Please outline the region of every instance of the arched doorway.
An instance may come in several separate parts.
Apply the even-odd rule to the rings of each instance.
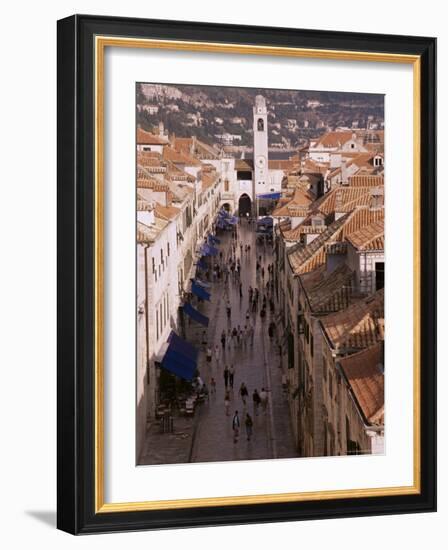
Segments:
[[[247,217],[247,214],[251,215],[251,210],[252,202],[249,196],[245,193],[240,196],[238,206],[238,214],[240,218],[243,217]]]

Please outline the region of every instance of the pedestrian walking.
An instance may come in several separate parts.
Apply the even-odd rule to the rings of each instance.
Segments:
[[[229,372],[229,385],[233,390],[234,384],[234,378],[235,370],[233,365],[231,365],[228,372]]]
[[[250,343],[251,347],[253,347],[254,341],[254,336],[255,330],[253,326],[251,324],[249,328],[250,334]]]
[[[207,334],[205,330],[202,333],[202,345],[204,350],[206,349],[207,345]]]
[[[210,381],[211,394],[216,394],[216,382],[214,378],[212,377]]]
[[[239,286],[239,292],[240,300],[241,300],[243,296],[242,289],[242,284],[240,281]]]
[[[207,363],[211,363],[212,359],[212,351],[210,347],[208,347],[206,353],[206,359]]]
[[[246,413],[245,425],[246,431],[247,441],[250,441],[252,436],[253,426],[253,422],[252,418],[249,413]]]
[[[256,388],[253,393],[252,400],[253,400],[254,412],[256,416],[258,416],[258,412],[261,401],[261,398]]]
[[[236,410],[233,417],[232,422],[232,427],[234,436],[233,437],[233,443],[237,443],[239,435],[240,424],[240,420],[238,415],[238,411]]]
[[[227,319],[230,321],[231,317],[231,307],[230,302],[228,299],[226,306]]]
[[[220,350],[218,344],[215,344],[215,347],[214,352],[216,364],[219,364],[220,354]]]
[[[225,330],[224,328],[221,334],[221,342],[222,348],[223,350],[225,349],[226,339],[226,335]]]
[[[249,307],[246,312],[246,316],[245,317],[247,322],[249,321],[250,317],[250,312]]]
[[[229,380],[229,370],[227,365],[226,365],[223,372],[225,387],[227,391]]]
[[[226,390],[225,393],[224,398],[225,412],[226,416],[229,416],[230,414],[230,394],[228,390]]]
[[[271,321],[270,325],[269,323],[268,331],[269,339],[270,337],[271,341],[274,335],[275,325],[273,321]]]
[[[242,382],[239,392],[244,406],[246,406],[246,402],[248,395],[248,391],[246,386],[244,382]]]
[[[267,407],[267,399],[268,399],[266,390],[263,388],[262,387],[260,394],[260,400],[262,408],[264,413],[266,413]]]

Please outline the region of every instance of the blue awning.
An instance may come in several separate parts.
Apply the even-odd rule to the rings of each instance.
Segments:
[[[189,279],[193,282],[204,288],[210,288],[211,286],[211,284],[209,283],[207,283],[196,277],[195,279]]]
[[[174,331],[172,331],[167,339],[169,343],[177,352],[181,353],[190,359],[196,362],[198,354],[198,350],[191,344],[177,335]]]
[[[191,288],[191,292],[197,296],[198,297],[204,300],[210,301],[210,294],[204,290],[201,286],[193,282]]]
[[[195,348],[172,331],[168,338],[169,345],[160,365],[164,368],[179,377],[188,380],[192,380],[197,370],[197,358],[198,352]]]
[[[209,235],[208,238],[210,244],[220,244],[221,241],[217,237],[213,235]]]
[[[259,199],[280,199],[281,195],[281,193],[279,192],[273,192],[271,193],[260,194],[256,196]]]
[[[209,318],[201,313],[196,309],[188,303],[183,306],[183,308],[184,312],[188,315],[195,321],[207,327],[209,323]]]
[[[219,251],[216,247],[212,246],[209,245],[209,252],[211,256],[216,256],[219,252]]]
[[[207,244],[203,244],[200,251],[202,255],[207,256],[209,256],[213,255],[211,249],[214,248]]]
[[[259,226],[263,225],[268,226],[272,226],[273,224],[273,218],[271,217],[266,217],[259,220],[257,221],[257,225]]]

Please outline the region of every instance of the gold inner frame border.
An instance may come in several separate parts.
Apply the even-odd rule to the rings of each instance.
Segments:
[[[95,391],[95,457],[94,461],[95,495],[94,509],[96,513],[126,512],[269,503],[296,502],[350,498],[357,498],[419,494],[421,490],[421,467],[420,446],[421,436],[420,413],[420,368],[420,255],[421,239],[420,184],[421,145],[420,141],[421,109],[420,93],[421,87],[421,61],[418,55],[314,49],[205,42],[128,38],[113,36],[96,36],[94,45],[95,77],[95,224],[95,289],[95,339],[94,368]],[[248,55],[281,56],[320,59],[413,64],[413,232],[414,248],[413,281],[414,318],[413,331],[414,338],[413,353],[413,457],[414,461],[413,476],[413,485],[408,486],[269,494],[132,502],[108,503],[104,501],[104,206],[104,59],[106,47],[137,48],[216,53],[228,53]]]

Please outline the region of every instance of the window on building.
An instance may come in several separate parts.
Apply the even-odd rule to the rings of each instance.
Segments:
[[[153,256],[152,261],[152,271],[154,275],[156,272],[155,259]]]
[[[227,192],[229,191],[229,180],[227,179],[225,179],[224,184],[224,191]]]
[[[310,334],[310,352],[312,358],[314,354],[314,339],[312,334]]]
[[[257,122],[257,130],[260,131],[264,131],[264,120],[261,118],[259,118]]]
[[[159,338],[159,321],[158,312],[156,309],[156,342]]]
[[[250,171],[237,171],[237,180],[252,180],[252,172]]]
[[[385,274],[384,267],[384,262],[376,262],[375,265],[375,290],[379,290],[383,288],[384,288],[384,278]]]
[[[170,243],[167,243],[167,255],[169,258],[170,254]]]

